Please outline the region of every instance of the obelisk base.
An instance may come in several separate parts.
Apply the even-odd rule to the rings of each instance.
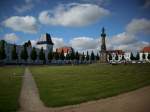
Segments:
[[[100,63],[107,63],[107,53],[105,52],[101,52],[100,55]]]

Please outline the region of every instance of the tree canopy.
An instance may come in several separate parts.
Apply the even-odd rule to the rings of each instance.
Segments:
[[[16,45],[13,45],[11,56],[12,60],[14,60],[18,59],[18,55],[16,49]]]
[[[33,47],[33,48],[30,55],[31,58],[34,62],[37,58],[37,53],[35,47]]]
[[[25,45],[22,50],[20,55],[21,59],[24,59],[26,61],[28,59],[28,55],[27,48]]]
[[[5,47],[5,42],[6,41],[2,40],[0,42],[0,60],[2,60],[6,58]]]
[[[39,59],[45,61],[45,54],[43,48],[43,46],[40,50],[39,55]]]

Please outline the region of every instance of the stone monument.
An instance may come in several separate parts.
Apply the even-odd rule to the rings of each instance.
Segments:
[[[107,54],[106,45],[105,41],[106,35],[104,27],[102,28],[101,39],[101,45],[100,58],[100,63],[106,63],[107,61]]]

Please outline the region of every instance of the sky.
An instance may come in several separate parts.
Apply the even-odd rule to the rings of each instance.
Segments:
[[[141,50],[145,46],[150,46],[150,13],[149,15],[150,7],[150,0],[0,0],[0,39],[3,39],[10,43],[22,44],[30,39],[34,47],[42,34],[49,33],[51,36],[54,43],[54,50],[59,47],[66,46],[72,46],[76,50],[80,52],[89,50],[90,51],[99,52],[101,43],[101,38],[100,38],[102,26],[106,29],[106,45],[107,49],[111,50],[116,49],[120,49],[126,51],[134,51]]]

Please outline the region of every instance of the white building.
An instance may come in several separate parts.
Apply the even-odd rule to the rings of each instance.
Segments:
[[[123,59],[127,61],[131,61],[131,52],[125,52],[121,50],[111,50],[107,51],[108,56],[107,59],[109,61],[116,61],[118,62],[123,60]],[[111,55],[112,59],[110,60],[109,60],[109,56]]]
[[[144,47],[141,51],[139,57],[140,55],[140,61],[144,61],[145,59],[145,61],[149,61],[148,56],[149,54],[150,56],[150,46],[146,46],[148,47]],[[143,59],[143,55],[146,55],[144,57],[146,58],[144,59]]]
[[[12,55],[12,51],[14,44],[12,44],[5,42],[5,50],[6,56],[5,60],[2,60],[6,63],[33,63],[33,62],[30,57],[30,56],[32,49],[32,44],[31,46],[30,41],[27,42],[23,45],[26,45],[27,46],[28,58],[26,62],[22,59],[21,59],[20,55],[22,50],[23,50],[24,46],[22,45],[16,45],[16,51],[18,55],[18,59],[14,61],[14,60],[11,59]],[[51,39],[51,38],[50,34],[46,33],[46,34],[41,36],[39,40],[35,46],[37,54],[37,60],[35,60],[35,63],[39,63],[43,62],[39,60],[38,56],[41,48],[43,47],[44,52],[45,54],[46,62],[48,62],[48,57],[47,59],[48,53],[49,51],[53,52],[53,45],[54,45]]]

